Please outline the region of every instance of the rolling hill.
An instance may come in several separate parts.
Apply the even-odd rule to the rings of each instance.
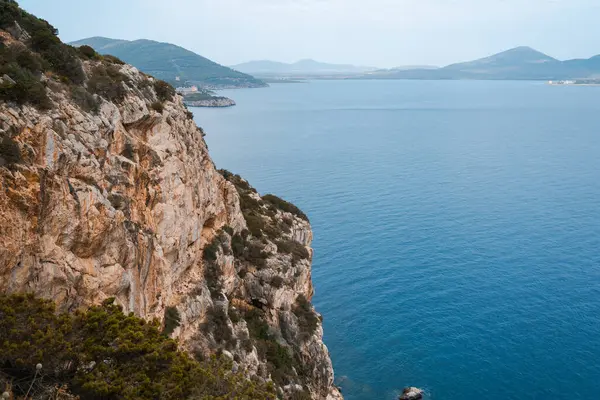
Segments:
[[[102,37],[93,37],[69,43],[74,46],[89,45],[102,54],[109,54],[115,56],[145,72],[175,85],[181,85],[185,83],[192,84],[211,89],[254,87],[262,87],[267,85],[263,82],[249,75],[221,65],[184,48],[172,44],[143,39],[132,41],[113,39]],[[175,81],[178,76],[180,81]]]
[[[332,64],[320,62],[310,59],[305,59],[292,63],[285,63],[272,61],[268,60],[252,61],[232,66],[233,69],[250,74],[263,75],[312,75],[335,74],[358,74],[373,70],[376,68],[356,66],[347,64]]]
[[[494,55],[471,61],[453,64],[437,69],[417,69],[376,71],[364,76],[365,78],[378,79],[469,79],[512,80],[552,80],[590,78],[600,75],[600,56],[596,56],[589,59],[582,59],[561,61],[529,47],[517,47]]]

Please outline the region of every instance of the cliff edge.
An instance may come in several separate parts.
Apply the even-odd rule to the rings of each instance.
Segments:
[[[180,346],[199,358],[219,353],[232,359],[234,370],[275,382],[279,397],[287,399],[342,399],[333,382],[333,371],[327,348],[323,343],[321,318],[310,303],[313,292],[311,279],[312,233],[307,217],[294,206],[272,195],[261,196],[243,179],[226,171],[217,171],[209,155],[202,130],[198,128],[178,95],[167,85],[114,58],[102,57],[86,47],[75,49],[58,42],[57,36],[40,38],[40,29],[52,26],[25,13],[10,15],[4,12],[0,25],[1,46],[0,81],[0,292],[7,293],[29,292],[55,301],[62,310],[76,310],[115,297],[124,310],[145,318],[162,321],[166,333],[179,340]],[[0,6],[17,4],[3,0]]]

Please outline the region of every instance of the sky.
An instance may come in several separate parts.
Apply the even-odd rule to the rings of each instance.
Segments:
[[[288,62],[309,58],[325,62],[350,64],[388,68],[407,65],[442,65],[484,57],[516,46],[529,46],[559,59],[586,58],[600,53],[600,1],[596,0],[167,0],[19,0],[20,5],[28,11],[47,20],[59,30],[61,39],[66,42],[94,36],[133,40],[142,38],[177,44],[222,64],[231,65],[247,61],[265,59]]]

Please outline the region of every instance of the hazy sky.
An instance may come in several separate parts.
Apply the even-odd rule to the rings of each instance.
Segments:
[[[226,65],[252,60],[265,59],[290,62],[305,58],[313,58],[324,62],[347,63],[385,67],[420,64],[441,65],[477,58],[520,45],[528,45],[560,59],[592,56],[600,53],[600,0],[19,0],[21,6],[38,16],[46,19],[59,29],[62,41],[71,41],[91,36],[131,39],[145,38],[177,44]]]

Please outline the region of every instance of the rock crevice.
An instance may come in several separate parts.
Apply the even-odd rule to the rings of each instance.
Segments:
[[[156,107],[160,99],[153,87],[155,80],[126,65],[117,65],[119,75],[127,78],[120,86],[124,93],[120,101],[109,101],[96,93],[91,97],[100,105],[94,110],[87,110],[71,97],[72,88],[43,74],[52,106],[47,110],[0,101],[0,291],[7,293],[28,292],[56,301],[64,311],[100,303],[111,296],[127,311],[148,319],[164,320],[167,309],[176,310],[181,321],[172,333],[183,347],[199,357],[220,353],[232,358],[234,368],[276,383],[281,398],[338,399],[342,397],[333,384],[333,372],[327,348],[323,343],[321,318],[310,304],[313,289],[311,279],[311,227],[303,215],[259,196],[242,178],[214,168],[202,134],[178,95]],[[88,80],[101,61],[86,60],[81,63]],[[19,39],[26,34],[18,30]]]

